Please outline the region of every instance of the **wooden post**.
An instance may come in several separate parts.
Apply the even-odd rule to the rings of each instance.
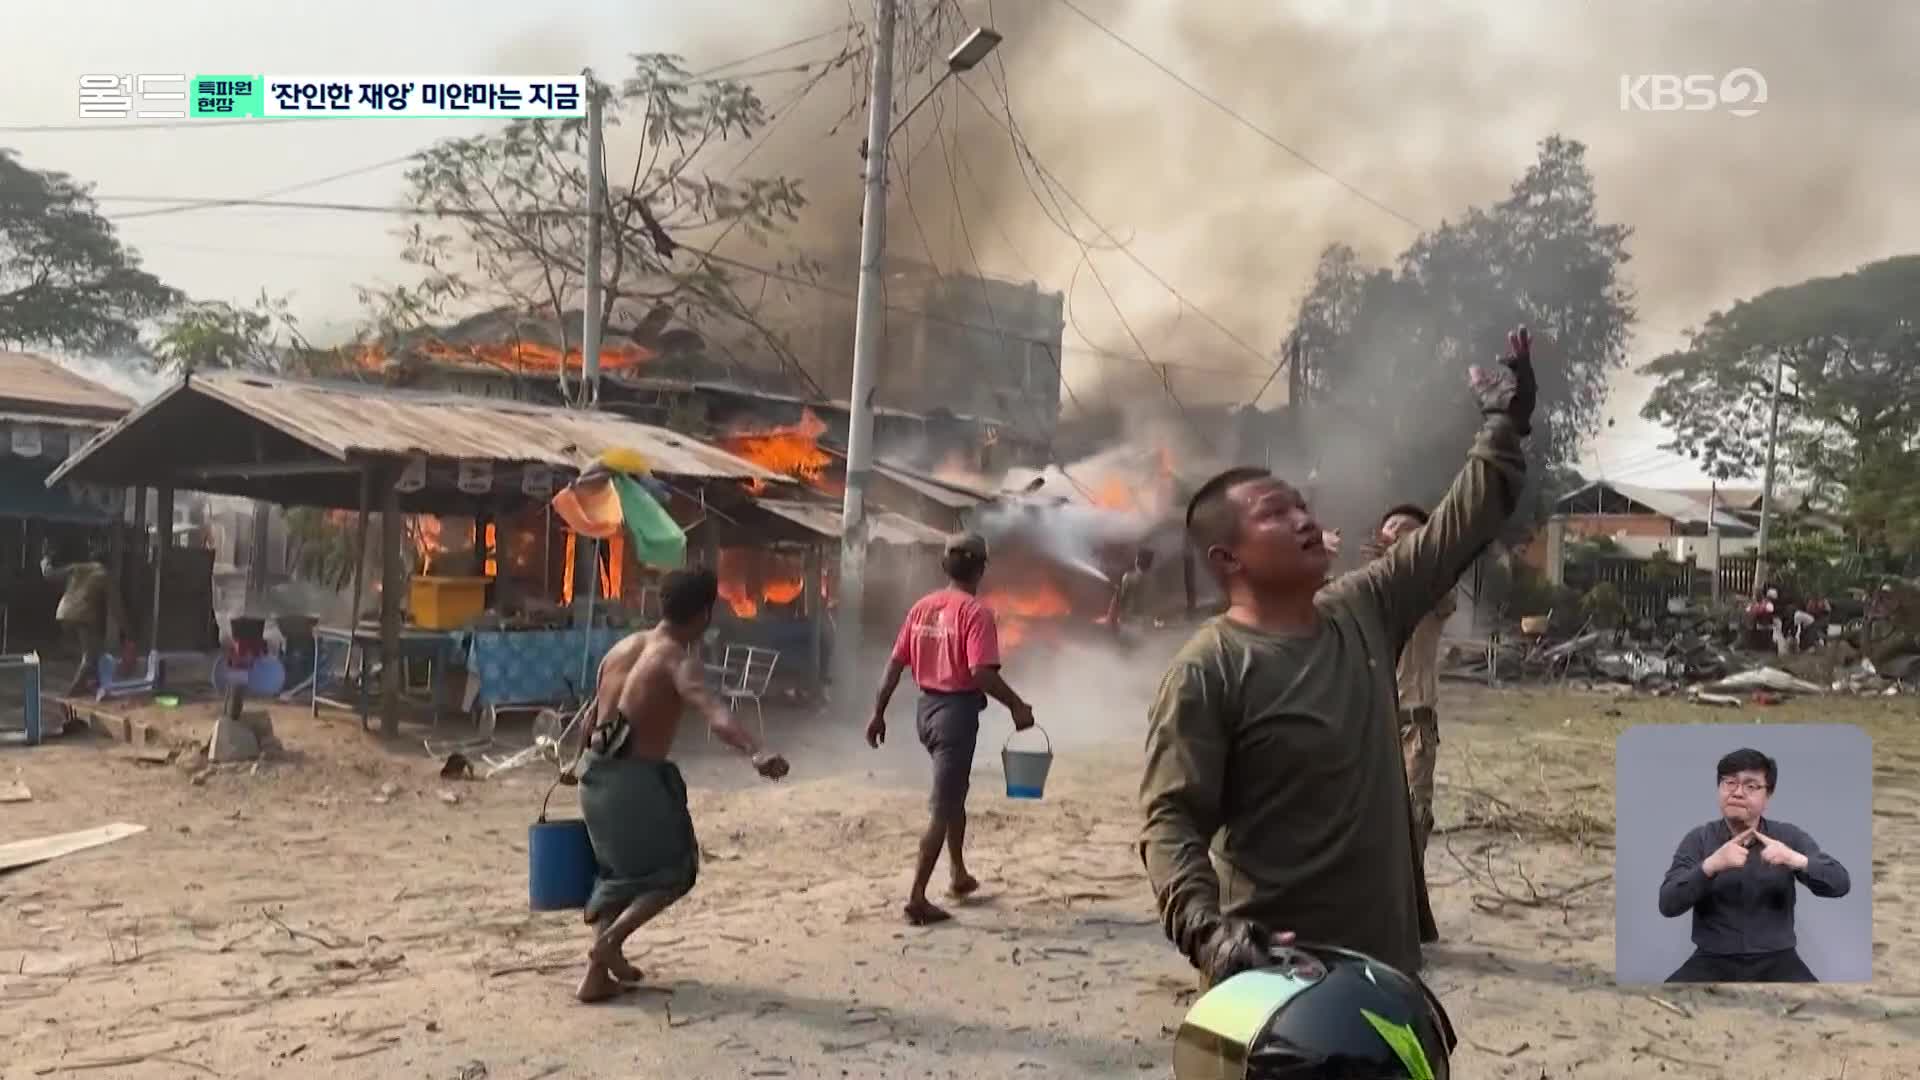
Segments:
[[[103,645],[107,655],[119,656],[120,636],[131,629],[123,625],[125,612],[120,598],[126,597],[126,508],[124,500],[116,509],[109,527],[108,544],[108,565],[111,594],[108,599],[106,636]],[[124,488],[121,493],[124,498],[128,493]]]
[[[514,609],[513,598],[515,592],[508,566],[509,543],[508,539],[510,515],[495,511],[489,515],[488,523],[494,530],[494,540],[487,554],[491,556],[495,565],[493,602],[496,610],[503,612]],[[484,542],[485,532],[483,527],[480,533]],[[484,572],[485,566],[484,561],[480,569]]]
[[[129,541],[129,550],[134,562],[134,571],[130,576],[125,593],[129,625],[126,631],[138,642],[145,632],[138,617],[142,614],[138,592],[139,573],[150,567],[150,539],[148,533],[148,489],[143,486],[134,488],[129,492],[133,502],[133,513]]]
[[[824,687],[826,674],[824,646],[825,603],[822,595],[823,551],[819,543],[808,546],[803,575],[803,598],[805,605],[803,609],[809,620],[809,649],[815,687]]]
[[[149,628],[150,652],[158,653],[161,649],[161,637],[166,556],[173,543],[174,489],[170,486],[163,486],[159,489],[155,514],[156,538],[152,563],[152,587]]]
[[[390,474],[382,476],[381,535],[382,589],[380,621],[381,635],[382,679],[381,713],[383,734],[390,737],[399,735],[401,716],[402,665],[400,658],[401,614],[402,594],[405,588],[405,576],[402,561],[403,520],[399,503],[399,493]]]
[[[371,463],[362,470],[359,494],[359,503],[353,548],[353,558],[351,596],[351,607],[346,629],[351,634],[356,631],[359,623],[363,588],[364,569],[375,467]]]

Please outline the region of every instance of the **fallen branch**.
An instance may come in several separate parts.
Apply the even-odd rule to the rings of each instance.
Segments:
[[[261,915],[287,934],[290,939],[302,939],[310,941],[330,950],[334,950],[351,947],[351,942],[334,942],[312,933],[294,929],[267,909],[261,908]]]
[[[115,1068],[136,1064],[170,1054],[206,1041],[206,1034],[176,1044],[141,1053],[43,1067],[35,1069],[36,1075],[45,1075],[54,1073],[86,1071],[109,1068]]]
[[[352,1060],[388,1050],[400,1042],[399,1038],[395,1037],[383,1040],[376,1045],[338,1053],[332,1055],[332,1060],[337,1061]]]

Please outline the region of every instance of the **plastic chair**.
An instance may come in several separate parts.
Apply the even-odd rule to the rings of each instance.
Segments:
[[[762,699],[768,688],[779,657],[779,651],[747,645],[730,644],[726,647],[719,673],[719,694],[736,713],[739,701],[748,700],[754,703],[762,740],[766,737],[764,712]],[[709,739],[713,735],[709,727]]]

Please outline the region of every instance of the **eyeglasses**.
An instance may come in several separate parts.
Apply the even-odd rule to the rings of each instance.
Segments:
[[[1741,790],[1750,795],[1762,793],[1767,789],[1763,781],[1742,781],[1737,778],[1728,777],[1721,780],[1718,786],[1725,791]]]

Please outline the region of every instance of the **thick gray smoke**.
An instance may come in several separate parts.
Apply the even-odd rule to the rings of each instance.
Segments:
[[[1411,220],[1429,226],[1500,198],[1531,161],[1538,139],[1555,131],[1588,143],[1604,218],[1636,226],[1631,277],[1640,294],[1645,336],[1661,346],[1712,308],[1771,285],[1843,269],[1920,244],[1920,203],[1903,194],[1920,158],[1912,42],[1920,39],[1920,7],[1888,0],[1821,5],[1794,1],[1522,5],[1300,2],[1156,5],[1118,0],[1074,2],[1315,162]],[[967,1],[959,9],[1007,35],[993,62],[964,78],[1003,120],[1007,101],[1040,162],[1159,275],[1262,353],[1286,332],[1319,250],[1345,240],[1372,262],[1390,262],[1417,230],[1242,127],[1052,0]],[[1177,393],[1196,403],[1249,397],[1270,368],[1171,297],[1013,154],[1007,134],[952,80],[892,144],[912,166],[895,181],[889,216],[889,250],[956,270],[983,269],[1072,291],[1070,334],[1112,351],[1169,361]],[[843,82],[821,87],[756,157],[754,166],[804,177],[815,204],[798,238],[816,253],[852,250],[858,231],[858,123],[821,138],[849,103]],[[1744,66],[1762,73],[1770,95],[1756,116],[1622,110],[1622,75],[1722,73]],[[1101,379],[1134,363],[1069,349],[1065,374],[1082,397],[1099,398]],[[845,14],[838,0],[791,6],[796,36]],[[925,74],[898,90],[903,110],[926,90]],[[1062,209],[1098,268],[1055,221]],[[1115,316],[1102,283],[1131,324],[1132,336]],[[930,2],[907,4],[924,27]],[[936,30],[959,39],[955,18]]]

